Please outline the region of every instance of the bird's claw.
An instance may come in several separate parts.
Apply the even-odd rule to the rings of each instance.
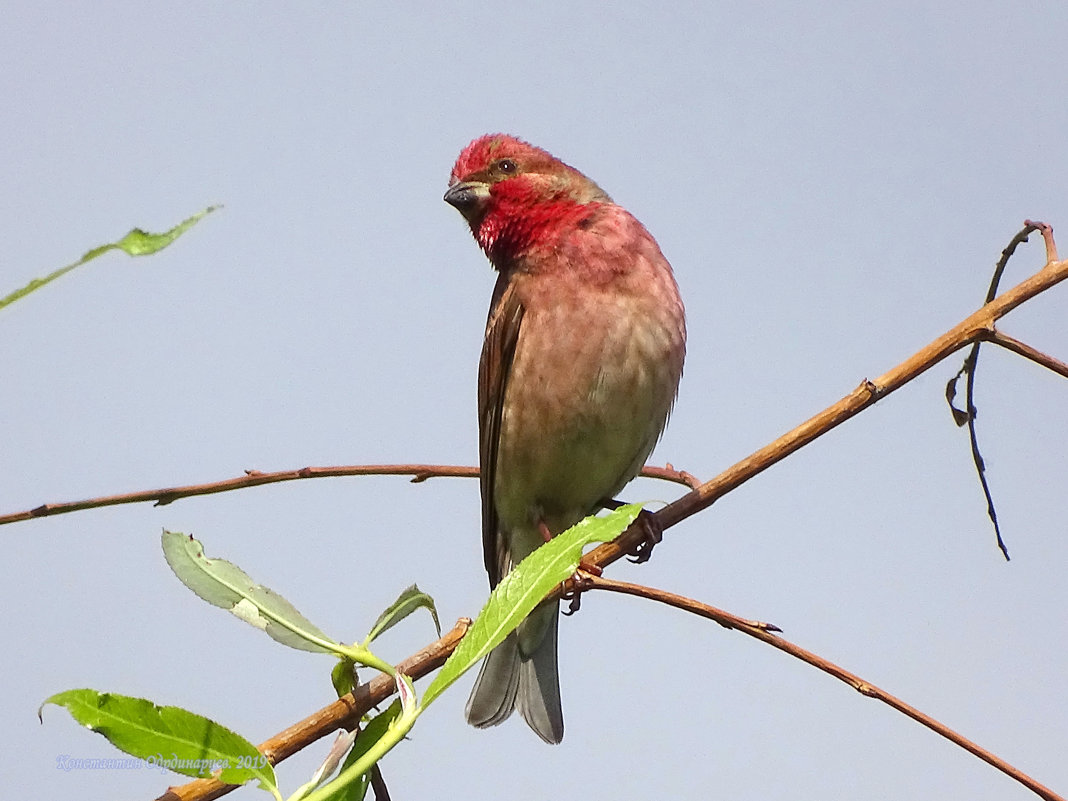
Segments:
[[[643,538],[629,555],[631,563],[640,564],[646,562],[651,556],[653,548],[663,540],[663,528],[655,514],[643,509],[639,514],[636,522],[641,526]]]
[[[561,613],[565,616],[570,616],[579,611],[581,604],[581,594],[573,591],[564,596],[564,598],[569,600],[568,607]]]
[[[589,579],[593,576],[599,577],[602,573],[601,568],[595,565],[580,563],[579,567],[569,580],[566,591],[562,594],[561,599],[569,601],[568,608],[561,613],[568,617],[580,610],[582,593],[589,589],[592,583]]]

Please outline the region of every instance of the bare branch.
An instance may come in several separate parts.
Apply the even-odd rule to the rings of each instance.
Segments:
[[[1055,262],[1059,260],[1057,250],[1052,231],[1052,226],[1044,222],[1036,221],[1026,220],[1025,225],[1041,232],[1043,237],[1046,249],[1046,257],[1047,263]]]
[[[390,801],[390,797],[387,786],[381,772],[379,764],[375,763],[371,769],[371,787],[374,793],[375,801]]]
[[[996,329],[984,335],[983,340],[1000,346],[1034,362],[1068,379],[1068,364],[1047,354],[1037,350],[1026,344]]]
[[[661,590],[585,574],[577,584],[580,590],[599,589],[646,598],[711,619],[721,625],[755,638],[804,662],[848,684],[863,695],[879,700],[916,721],[996,768],[1048,801],[1065,801],[1062,797],[1000,758],[931,717],[871,683],[827,660],[773,633],[777,629],[769,624],[746,620],[689,598]]]
[[[166,505],[183,498],[220,493],[268,484],[314,478],[379,475],[410,475],[414,484],[436,477],[452,477],[477,478],[479,473],[478,467],[467,466],[420,464],[391,464],[387,465],[368,465],[309,467],[293,470],[270,472],[247,470],[243,476],[208,483],[150,490],[93,498],[80,501],[45,504],[32,509],[0,516],[0,525],[44,517],[109,506],[136,503],[154,502],[156,506]],[[665,467],[646,466],[642,471],[642,476],[669,481],[692,488],[700,485],[700,481],[687,471],[679,471],[669,464]]]
[[[985,305],[903,362],[873,380],[865,379],[853,392],[679,499],[655,513],[664,530],[710,506],[716,500],[903,386],[954,352],[994,330],[995,322],[1028,300],[1068,278],[1068,259],[1048,263],[1038,272]],[[634,551],[642,540],[641,528],[633,525],[613,542],[599,546],[587,558],[588,563],[605,566]]]
[[[979,447],[976,427],[977,409],[974,402],[975,392],[975,378],[981,342],[997,335],[996,327],[992,326],[974,342],[960,370],[947,384],[946,397],[958,427],[968,424],[970,447],[974,464],[987,505],[987,512],[995,531],[997,544],[1005,559],[1009,560],[1009,553],[1000,528],[992,493],[986,473],[985,463]],[[1041,231],[1045,244],[1048,264],[1056,261],[1056,247],[1052,234],[1052,228],[1048,224],[1027,220],[1003,251],[994,271],[985,301],[988,305],[995,297],[1003,274],[1010,259],[1019,245],[1027,241],[1030,234],[1036,230]],[[966,405],[963,411],[956,408],[952,403],[956,393],[956,383],[962,375],[966,375]]]

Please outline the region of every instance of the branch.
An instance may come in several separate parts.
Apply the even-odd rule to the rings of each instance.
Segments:
[[[1054,357],[1037,350],[1026,344],[996,329],[983,335],[982,340],[996,344],[1058,374],[1064,378],[1068,378],[1068,364]]]
[[[879,700],[971,753],[1025,786],[1047,801],[1065,801],[1062,797],[990,752],[931,717],[871,683],[829,661],[773,633],[780,630],[771,624],[743,619],[727,612],[686,597],[658,589],[606,579],[595,575],[583,573],[575,585],[581,591],[598,589],[650,599],[712,620],[727,628],[735,630],[768,644],[848,684],[863,695]]]
[[[1027,300],[1068,278],[1068,261],[1056,261],[1047,236],[1047,252],[1053,254],[1043,269],[986,305],[903,362],[872,381],[865,379],[852,393],[655,514],[665,529],[710,506],[714,501],[920,375],[947,356],[993,331],[995,322]],[[340,727],[354,723],[368,709],[393,693],[393,682],[381,674],[341,699],[264,743],[260,748],[274,764]],[[463,619],[442,639],[398,665],[398,670],[417,679],[440,666],[466,631],[469,621]],[[623,535],[584,556],[583,565],[601,569],[636,549],[645,535],[643,525],[632,525]],[[775,627],[704,607],[707,616],[728,627],[750,634],[798,657],[809,653],[771,634]],[[195,801],[218,798],[235,787],[210,780],[199,780],[171,789],[156,801]],[[924,715],[888,695],[830,663],[811,656],[829,667],[827,671],[864,693],[881,699],[927,726]],[[1065,801],[1011,767],[1006,772],[1050,801]],[[961,746],[1003,770],[996,758],[961,737]],[[561,584],[547,598],[560,598],[566,587]]]
[[[268,484],[314,478],[375,475],[410,475],[412,483],[419,483],[433,477],[479,477],[478,467],[448,465],[414,464],[311,467],[273,472],[246,470],[244,475],[215,482],[126,493],[71,502],[47,503],[32,509],[0,516],[0,525],[102,507],[135,503],[153,502],[157,506],[166,505],[183,498],[220,493]],[[669,464],[664,467],[645,466],[642,471],[642,476],[669,481],[693,488],[700,485],[700,481],[687,471],[679,471]]]
[[[988,336],[994,331],[996,322],[1023,303],[1068,278],[1068,260],[1050,261],[1038,272],[991,301],[900,364],[872,380],[866,379],[847,396],[654,514],[665,530],[706,508],[718,499],[903,386],[964,346]],[[587,556],[587,563],[605,566],[634,551],[642,541],[643,532],[640,526],[633,525],[613,542],[601,545]],[[1046,236],[1047,252],[1055,255],[1051,237]]]
[[[982,341],[998,336],[997,330],[992,326],[986,333],[974,342],[961,368],[946,385],[946,398],[957,426],[967,425],[973,461],[987,505],[987,512],[994,528],[997,544],[1006,560],[1010,559],[1007,547],[1002,535],[985,466],[978,443],[976,420],[978,413],[974,402],[975,390],[975,379],[979,354]],[[1010,259],[1019,245],[1027,241],[1030,234],[1036,230],[1041,232],[1045,243],[1047,264],[1057,261],[1057,252],[1051,228],[1048,224],[1027,220],[1022,228],[1004,249],[994,271],[984,303],[989,303],[995,298],[1003,274]],[[966,375],[965,411],[959,410],[953,404],[957,382],[961,375]],[[1023,347],[1034,353],[1039,353],[1020,343]]]

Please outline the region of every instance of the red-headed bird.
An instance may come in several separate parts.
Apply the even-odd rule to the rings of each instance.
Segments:
[[[645,227],[590,179],[545,151],[508,135],[495,134],[476,139],[463,150],[452,171],[445,200],[461,212],[499,276],[494,290],[479,367],[478,384],[483,547],[491,587],[539,545],[603,507],[639,472],[665,427],[682,373],[685,349],[685,311],[669,264]],[[499,724],[516,708],[534,731],[548,743],[560,743],[564,732],[557,663],[558,602],[541,605],[485,659],[466,708],[467,720],[478,728]]]

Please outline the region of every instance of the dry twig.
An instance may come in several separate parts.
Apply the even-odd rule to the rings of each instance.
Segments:
[[[977,409],[974,403],[974,390],[979,351],[983,341],[992,341],[1040,364],[1068,376],[1067,372],[1060,372],[1058,366],[1068,369],[1062,362],[1044,354],[1019,341],[1001,334],[992,326],[974,342],[961,368],[946,385],[946,397],[955,421],[959,427],[967,424],[973,461],[987,505],[987,512],[995,531],[998,546],[1005,558],[1009,561],[1009,554],[1003,538],[986,472],[985,464],[979,448],[976,426]],[[1000,281],[1009,260],[1019,245],[1027,241],[1030,234],[1035,231],[1041,231],[1046,247],[1047,265],[1057,261],[1057,251],[1050,226],[1045,223],[1027,220],[1022,228],[1004,249],[995,269],[984,303],[990,303],[996,296]],[[957,382],[962,375],[966,375],[966,389],[965,410],[960,410],[953,405]]]
[[[598,589],[650,599],[713,620],[721,625],[755,638],[804,662],[846,683],[863,695],[879,700],[971,753],[1025,786],[1047,801],[1065,801],[1060,796],[992,753],[940,722],[860,677],[774,633],[781,630],[770,624],[742,619],[732,614],[689,598],[661,590],[585,574],[576,583],[576,589],[583,591]]]
[[[435,477],[453,477],[478,478],[478,467],[449,465],[415,464],[391,464],[314,467],[272,472],[246,470],[244,475],[219,481],[106,496],[71,502],[47,503],[31,509],[0,516],[0,525],[107,506],[151,502],[158,506],[166,505],[183,498],[220,493],[275,483],[314,478],[379,475],[410,475],[412,483],[419,483]],[[701,482],[687,471],[679,471],[669,464],[664,467],[647,466],[642,469],[642,476],[669,481],[693,488]]]

